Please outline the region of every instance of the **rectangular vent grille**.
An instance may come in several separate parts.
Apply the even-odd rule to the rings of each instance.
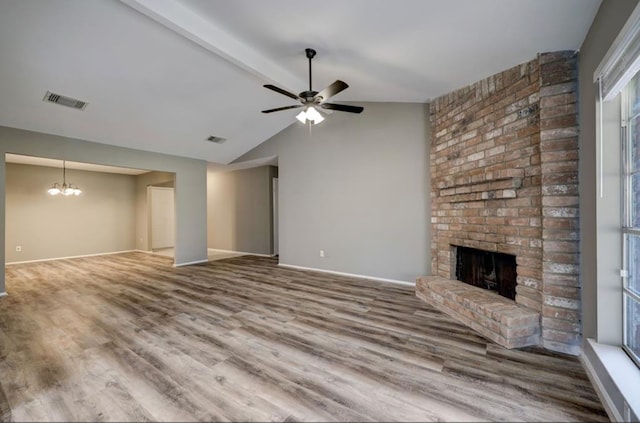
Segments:
[[[225,138],[218,137],[214,136],[209,136],[206,141],[210,141],[215,143],[222,144],[228,140]]]
[[[89,103],[83,101],[47,91],[43,99],[45,101],[80,110],[84,110]]]

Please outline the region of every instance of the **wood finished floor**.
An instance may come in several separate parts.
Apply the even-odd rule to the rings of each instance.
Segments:
[[[14,421],[551,421],[609,421],[577,359],[536,349],[507,350],[489,341],[415,298],[412,287],[281,268],[274,259],[246,256],[175,269],[168,258],[140,253],[114,255],[8,266],[6,270],[8,297],[0,299],[0,381],[6,397],[4,405],[0,389],[0,412],[9,408]]]

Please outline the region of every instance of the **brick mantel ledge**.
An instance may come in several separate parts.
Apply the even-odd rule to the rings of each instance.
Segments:
[[[496,293],[458,281],[435,276],[418,277],[416,283],[416,295],[426,302],[475,330],[498,344],[510,349],[540,344],[540,314]]]

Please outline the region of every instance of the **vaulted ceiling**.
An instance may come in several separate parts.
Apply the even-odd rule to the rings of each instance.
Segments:
[[[296,93],[307,89],[307,62],[303,49],[311,46],[319,52],[314,61],[314,89],[318,90],[340,78],[351,86],[331,100],[337,102],[423,102],[530,59],[540,52],[579,48],[597,11],[601,0],[324,0],[313,3],[296,0],[0,0],[0,125],[84,139],[91,141],[206,160],[213,163],[227,163],[294,123],[295,110],[266,115],[259,110],[296,103],[261,86],[269,82]],[[82,111],[41,101],[47,91],[87,101],[89,105]],[[220,145],[205,140],[210,134],[227,139]]]

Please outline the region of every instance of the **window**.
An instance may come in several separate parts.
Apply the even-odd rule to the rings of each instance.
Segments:
[[[626,273],[623,289],[623,348],[640,367],[640,71],[633,78],[628,84],[622,99],[623,126],[625,127],[622,150],[623,158],[623,232],[624,266]]]

